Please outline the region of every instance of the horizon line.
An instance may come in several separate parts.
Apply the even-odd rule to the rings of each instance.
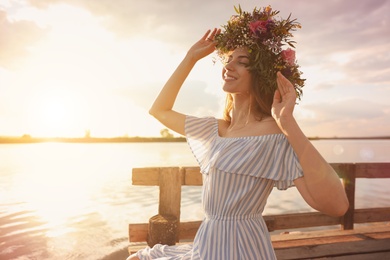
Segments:
[[[172,142],[179,142],[187,140],[185,136],[173,136],[169,137],[157,136],[134,136],[130,137],[126,136],[106,137],[91,137],[87,136],[83,137],[32,137],[28,135],[24,135],[19,137],[11,136],[0,136],[0,143],[33,143],[52,142],[75,143],[87,143],[110,142],[151,142],[155,141]],[[350,137],[344,136],[322,137],[317,136],[313,137],[308,137],[309,140],[386,140],[390,139],[390,136],[364,136]]]

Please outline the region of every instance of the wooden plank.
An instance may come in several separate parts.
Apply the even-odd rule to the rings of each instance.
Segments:
[[[147,223],[132,223],[134,224],[129,224],[129,242],[133,243],[134,242],[145,242],[147,241],[148,227],[149,224]]]
[[[330,163],[331,166],[336,172],[339,176],[340,178],[344,178],[346,177],[345,174],[347,172],[346,170],[350,164],[342,163]],[[354,165],[353,163],[352,165]]]
[[[159,184],[160,172],[167,168],[172,168],[170,167],[147,167],[143,168],[132,168],[132,185],[153,186],[158,186]],[[200,167],[179,167],[180,175],[181,180],[180,181],[181,185],[196,186],[202,186],[202,176],[200,172]]]
[[[390,178],[390,163],[356,163],[356,167],[355,174],[356,178]]]
[[[146,167],[142,168],[132,168],[132,179],[133,185],[146,185],[151,186],[158,185],[159,175],[160,169],[165,167]],[[195,166],[196,167],[181,167],[184,175],[182,185],[197,186],[202,185],[202,177],[200,172],[200,168]],[[346,164],[336,164],[338,168]]]
[[[364,235],[370,238],[378,240],[379,239],[390,239],[390,232],[379,232],[375,233],[371,232],[373,233],[367,233]]]
[[[330,259],[335,260],[381,260],[390,259],[390,252],[377,252],[379,253],[361,254],[356,254],[344,256],[342,256],[333,257]],[[323,258],[317,258],[320,259],[325,259]],[[328,259],[330,258],[325,258]]]
[[[351,167],[355,167],[355,178],[390,178],[390,163],[331,163],[330,165],[334,168],[341,178],[345,178],[345,169]],[[143,168],[132,168],[133,176],[133,185],[158,185],[158,174],[160,167],[147,167]],[[200,169],[196,166],[197,167],[182,167],[183,171],[186,176],[183,179],[183,185],[202,185]]]
[[[200,172],[200,168],[198,167],[183,167],[185,178],[184,178],[185,180],[183,185],[198,186],[199,186],[203,185],[202,176]]]
[[[180,227],[180,231],[179,236],[180,236],[180,240],[193,240],[197,232],[202,221],[190,221],[192,222],[187,222],[181,223]]]
[[[134,242],[146,242],[147,240],[148,228],[149,223],[132,223],[134,224],[129,224],[129,241],[133,243]],[[180,223],[179,230],[179,236],[180,240],[186,240],[193,239],[201,223],[201,221],[193,221],[189,222],[184,222]]]
[[[321,226],[326,226],[337,225],[341,223],[341,217],[332,217],[319,212],[310,212],[306,213],[297,213],[274,215],[265,215],[264,218],[265,221],[269,230],[269,231],[289,229],[299,228],[303,228]]]
[[[277,234],[271,235],[272,241],[278,241],[293,240],[313,238],[326,237],[333,236],[331,237],[350,235],[357,235],[364,234],[365,236],[375,238],[375,237],[382,238],[390,238],[390,223],[374,223],[372,224],[359,226],[352,230],[328,229],[312,231],[302,232],[294,232],[287,234]],[[129,237],[131,242],[142,242],[146,241],[147,234],[148,228],[148,223],[135,223],[133,224],[129,224]],[[190,222],[183,222],[180,228],[180,232],[183,240],[193,239],[197,230],[201,223],[201,221],[192,221]],[[187,235],[185,234],[189,234],[192,232],[193,236]]]
[[[312,258],[314,257],[306,258],[307,259],[322,259],[343,260],[373,260],[386,259],[390,259],[390,251],[386,251],[382,252],[371,252],[366,254],[366,253],[351,254],[347,255],[327,257],[320,257]],[[135,243],[131,245],[130,245],[128,249],[130,255],[131,254],[135,253],[139,250],[143,249],[148,246],[147,245],[146,243]],[[279,260],[282,259],[286,260],[290,259],[294,259],[287,256],[283,258],[278,258]],[[280,256],[280,250],[276,250],[276,254]],[[179,243],[182,244],[186,244],[184,243]],[[299,258],[297,259],[301,259],[303,258]]]
[[[272,242],[280,242],[292,240],[309,239],[315,238],[330,237],[344,236],[349,235],[360,236],[364,236],[368,238],[379,239],[386,238],[390,238],[390,224],[382,223],[374,223],[369,225],[359,226],[353,230],[328,229],[312,231],[300,232],[293,232],[286,234],[285,233],[281,234],[275,234],[271,235]]]
[[[277,230],[302,228],[343,224],[344,228],[348,229],[352,229],[354,223],[366,223],[382,221],[390,221],[390,208],[359,209],[355,211],[354,206],[355,178],[390,178],[390,163],[335,163],[331,165],[343,179],[350,204],[350,207],[342,222],[340,218],[333,218],[317,212],[306,213],[288,214],[273,216],[265,216],[264,218],[270,231]],[[152,167],[150,168],[134,168],[132,177],[133,185],[161,185],[159,211],[162,206],[162,212],[176,214],[180,219],[180,207],[181,185],[202,185],[202,178],[199,167]],[[148,224],[141,224],[137,225],[131,224],[129,227],[129,239],[132,241],[146,241],[148,229]],[[193,239],[201,221],[186,223],[181,223],[180,232],[180,239]],[[385,234],[372,233],[372,238],[387,238]],[[163,179],[162,174],[163,171],[165,176]]]
[[[335,225],[340,224],[340,219],[338,218],[331,217],[321,213],[314,212],[312,213],[300,213],[292,214],[274,215],[264,216],[265,221],[270,231],[277,230],[289,229],[298,228],[303,228],[316,226],[320,226]],[[180,225],[179,240],[188,239],[193,239],[202,221],[193,221],[191,222],[181,222]],[[141,242],[143,238],[143,234],[147,232],[148,227],[146,223],[144,226],[137,227],[136,231],[139,232],[141,227],[145,228],[140,238],[137,234],[131,234],[133,228],[129,228],[129,232],[133,242]],[[138,224],[130,224],[130,226],[135,225],[140,225]]]
[[[160,189],[159,200],[159,214],[163,216],[173,216],[180,221],[180,215],[181,193],[181,177],[180,172],[178,167],[169,167],[165,168],[161,168],[159,178]]]
[[[332,257],[349,255],[358,254],[366,254],[390,251],[390,239],[385,239],[381,240],[364,240],[345,242],[338,242],[330,244],[315,245],[308,245],[289,248],[276,249],[275,252],[278,260],[293,259],[312,259],[324,257]]]
[[[387,208],[372,208],[356,209],[354,215],[354,222],[359,224],[364,223],[381,222],[390,221],[390,207],[385,207]]]
[[[349,206],[347,211],[344,215],[342,219],[342,229],[347,230],[353,229],[354,225],[355,200],[355,190],[356,186],[355,169],[355,165],[351,164],[347,164],[349,165],[344,165],[343,170],[344,175],[345,177],[343,178],[344,188],[347,198],[349,202]]]
[[[330,163],[330,164],[340,177],[340,178],[344,178],[345,176],[345,169],[351,167],[355,167],[355,178],[390,178],[390,163]]]
[[[365,226],[360,226],[353,230],[322,230],[271,236],[272,242],[279,258],[277,259],[304,259],[305,254],[311,255],[305,259],[320,259],[326,256],[336,259],[344,259],[346,253],[357,257],[355,258],[345,258],[345,260],[360,259],[376,259],[374,258],[357,258],[361,254],[368,257],[371,255],[388,255],[382,253],[387,251],[386,250],[390,252],[390,224],[377,223]],[[147,229],[147,224],[131,224],[129,227],[129,236],[131,244],[128,250],[132,253],[147,246],[145,242],[146,241],[147,232],[138,232]],[[182,229],[188,228],[187,231],[180,230],[184,237],[186,237],[185,232],[195,232],[201,221],[193,221],[181,226]],[[363,250],[355,250],[356,244],[352,243],[358,241],[378,241],[367,248],[366,242],[357,246],[368,249]],[[143,236],[144,240],[133,239],[133,235]],[[349,249],[340,253],[340,248],[345,248]],[[189,236],[182,239],[185,240],[194,237]],[[380,239],[385,241],[384,243],[378,242]],[[330,245],[330,247],[321,247],[324,245]],[[338,252],[339,256],[333,253]],[[133,243],[135,242],[143,242],[145,243]],[[388,259],[386,258],[377,258],[380,259]],[[289,249],[287,251],[283,249]]]
[[[340,224],[339,218],[331,217],[321,213],[315,212],[308,213],[300,213],[277,215],[272,215],[264,216],[264,219],[270,231],[314,227],[331,226]],[[373,213],[368,209],[357,209],[356,212],[358,223],[366,223],[373,222],[390,221],[390,215],[387,214],[390,212],[390,207],[388,208],[384,208],[372,209]],[[193,239],[202,221],[194,221],[190,222],[180,222],[180,230],[179,239]],[[138,238],[137,234],[132,234],[131,227],[129,231],[129,236],[133,238],[132,242],[138,242],[143,241],[143,234],[147,234],[148,225],[144,224],[145,229],[142,234],[142,238]],[[140,228],[136,228],[136,232],[140,232]],[[368,226],[372,228],[373,224]],[[385,213],[385,217],[381,215]]]
[[[347,242],[360,241],[361,241],[365,239],[355,234],[345,234],[347,235],[329,236],[323,236],[321,237],[313,236],[306,238],[296,239],[292,239],[281,241],[277,241],[273,240],[272,242],[274,249],[292,248],[299,247],[312,246],[328,244],[341,243]]]
[[[147,168],[133,168],[132,171],[132,185],[153,186],[158,186],[159,184],[159,176],[160,168],[158,167],[151,167]]]
[[[388,259],[386,258],[373,258],[369,256],[386,256],[390,255],[390,239],[380,240],[369,240],[368,244],[365,240],[351,240],[348,242],[343,241],[335,243],[321,244],[317,238],[312,238],[311,242],[307,242],[305,246],[287,247],[278,247],[277,243],[273,242],[278,259],[319,259],[326,258],[351,260],[354,259]],[[147,243],[132,243],[128,252],[133,253],[146,247]],[[351,231],[340,231],[347,233]],[[321,240],[327,242],[326,238]],[[361,258],[358,256],[363,256],[367,258]],[[339,240],[344,236],[340,236]],[[184,242],[188,244],[192,242]],[[354,256],[356,258],[350,258]]]

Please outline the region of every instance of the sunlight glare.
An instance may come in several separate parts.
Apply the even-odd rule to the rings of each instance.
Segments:
[[[23,65],[8,84],[14,86],[14,94],[19,102],[14,108],[20,115],[12,119],[18,122],[20,126],[8,131],[12,131],[17,135],[29,135],[33,137],[83,137],[88,129],[93,137],[142,136],[158,136],[163,126],[150,116],[147,111],[153,100],[150,96],[155,91],[151,86],[161,86],[185,54],[185,50],[172,43],[165,43],[160,40],[141,35],[135,35],[127,39],[122,38],[105,27],[106,23],[105,18],[93,15],[85,9],[65,4],[48,5],[44,11],[38,8],[31,7],[19,9],[10,17],[16,21],[31,20],[44,30],[44,37],[29,47],[29,56],[24,60]],[[199,75],[203,78],[206,74],[195,70],[192,77]],[[136,97],[143,100],[133,100]],[[127,94],[123,95],[123,88]],[[135,95],[130,94],[135,90]],[[211,59],[207,63],[212,64]]]
[[[88,165],[84,166],[85,152],[82,148],[74,150],[73,146],[59,143],[44,143],[38,145],[37,151],[34,155],[29,154],[29,167],[19,175],[17,175],[15,193],[19,200],[24,202],[30,210],[44,222],[47,229],[47,235],[52,237],[61,235],[72,231],[72,227],[68,224],[80,216],[88,214],[91,206],[90,196],[100,189],[101,182],[95,171],[91,171],[87,169]],[[91,181],[92,178],[98,181]]]
[[[85,129],[85,126],[80,125],[82,120],[83,108],[80,98],[77,94],[68,90],[66,86],[62,86],[54,82],[52,83],[48,83],[51,87],[47,86],[35,94],[31,99],[30,112],[31,134],[38,136],[53,137],[82,136]]]

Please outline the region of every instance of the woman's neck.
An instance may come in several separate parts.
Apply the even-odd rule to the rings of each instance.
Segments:
[[[272,117],[265,115],[262,116],[257,114],[256,113],[252,108],[251,103],[249,98],[241,100],[239,99],[234,99],[233,104],[233,106],[231,116],[231,121],[229,127],[230,128],[239,128],[247,126],[249,124],[263,120],[268,120],[268,118],[272,119]]]
[[[240,103],[236,101],[236,102],[233,103],[233,107],[231,115],[231,121],[229,127],[230,128],[241,128],[257,120],[251,108],[251,105],[249,99],[245,101]]]

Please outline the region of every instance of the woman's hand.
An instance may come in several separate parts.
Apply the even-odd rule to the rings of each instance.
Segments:
[[[165,84],[163,88],[157,97],[149,111],[150,114],[152,115],[168,128],[182,135],[185,135],[185,115],[174,110],[173,109],[177,96],[185,80],[198,60],[208,55],[214,51],[216,43],[214,42],[215,36],[221,31],[215,28],[213,31],[209,30],[205,33],[203,37],[190,48],[187,54]]]
[[[195,62],[210,54],[215,50],[215,46],[216,44],[214,40],[216,35],[220,33],[220,29],[213,28],[215,29],[212,30],[208,30],[199,41],[194,44],[189,50],[187,54]]]
[[[293,118],[293,113],[294,107],[296,103],[296,92],[294,87],[292,83],[288,79],[283,76],[281,72],[277,72],[277,82],[278,88],[275,92],[272,107],[272,116],[276,121],[280,129],[284,132],[285,128],[284,123],[288,123],[289,119]]]
[[[292,83],[279,72],[277,72],[277,80],[278,88],[275,92],[272,108],[272,114],[282,132],[285,134],[287,139],[297,156],[303,171],[304,177],[293,180],[296,186],[303,197],[310,206],[326,214],[333,216],[342,216],[348,208],[348,201],[342,185],[338,176],[331,166],[326,161],[304,134],[295,120],[293,116],[293,112],[296,102],[296,92]]]

